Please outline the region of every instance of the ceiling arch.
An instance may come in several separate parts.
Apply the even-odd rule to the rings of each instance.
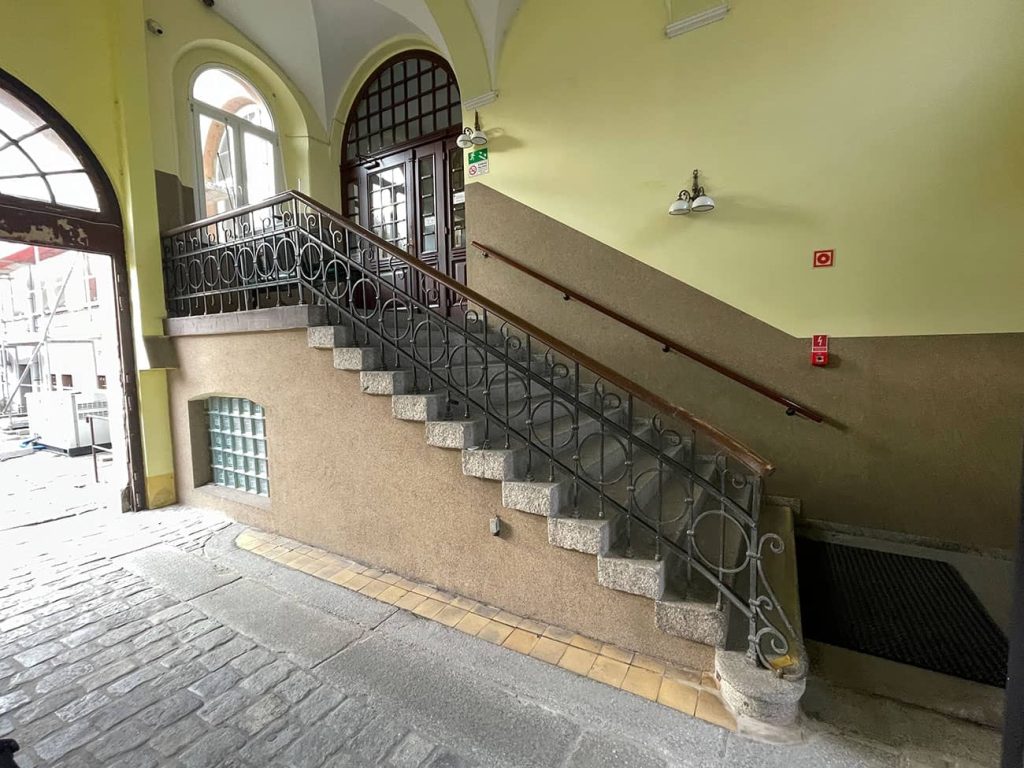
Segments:
[[[288,0],[217,0],[215,10],[267,53],[306,96],[325,128],[330,124],[348,84],[362,62],[383,43],[397,37],[420,37],[435,47],[452,63],[468,98],[494,91],[497,65],[505,33],[522,0]]]

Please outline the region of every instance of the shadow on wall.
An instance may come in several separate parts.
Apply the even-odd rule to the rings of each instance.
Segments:
[[[557,292],[506,265],[471,251],[468,262],[469,286],[658,394],[725,430],[772,461],[779,468],[767,481],[768,493],[801,498],[805,517],[930,537],[971,547],[1010,548],[1014,537],[1018,450],[1024,416],[1020,371],[1024,369],[1024,334],[995,334],[833,339],[829,368],[809,366],[809,339],[797,339],[476,182],[466,190],[470,236],[693,349],[827,415],[825,425],[786,415],[783,407],[677,354],[665,354],[658,344],[576,302],[565,302]],[[731,220],[756,223],[759,217],[786,215],[756,200],[734,199],[729,206]]]

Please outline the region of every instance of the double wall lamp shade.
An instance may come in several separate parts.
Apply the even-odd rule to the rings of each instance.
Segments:
[[[677,198],[670,206],[668,211],[669,215],[686,215],[692,211],[699,212],[707,212],[715,209],[715,202],[713,198],[706,194],[704,188],[698,184],[699,170],[693,170],[693,184],[691,190],[681,190]]]
[[[487,144],[487,137],[480,128],[479,117],[478,113],[474,113],[474,128],[466,127],[456,140],[457,146],[463,149],[468,149],[474,146],[482,146]]]

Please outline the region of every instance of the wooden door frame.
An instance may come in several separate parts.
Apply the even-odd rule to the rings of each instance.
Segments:
[[[145,507],[145,477],[131,303],[131,297],[122,214],[113,185],[97,157],[79,133],[60,113],[32,89],[0,68],[0,88],[11,94],[39,116],[67,145],[82,165],[96,192],[100,210],[94,211],[0,194],[0,238],[30,245],[102,254],[111,257],[114,286],[117,348],[121,371],[129,481],[128,488],[130,509],[137,510]]]

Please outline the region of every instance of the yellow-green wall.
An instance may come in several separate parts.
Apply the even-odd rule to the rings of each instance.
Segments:
[[[491,173],[484,181],[503,193],[794,335],[860,336],[1024,331],[1024,45],[1024,4],[1017,0],[925,0],[897,3],[886,0],[733,0],[726,20],[666,40],[667,6],[659,2],[625,3],[614,0],[526,0],[512,24],[499,68],[499,100],[480,111],[491,138]],[[720,207],[705,216],[669,217],[666,208],[696,167]],[[818,248],[836,248],[835,268],[811,270],[811,253]]]
[[[162,274],[157,226],[148,103],[144,79],[140,82],[137,74],[144,70],[144,17],[140,4],[131,0],[94,0],[88,3],[65,0],[27,3],[16,0],[0,0],[0,66],[40,94],[76,128],[101,162],[113,184],[121,206],[126,233],[127,264],[131,282],[134,328],[139,367],[146,368],[142,336],[160,333],[163,313]],[[140,403],[143,426],[142,441],[148,489],[156,487],[149,478],[173,476],[164,372],[148,370],[140,380]],[[154,507],[174,501],[172,481],[170,491],[151,494],[146,502]]]
[[[340,186],[336,164],[331,161],[329,137],[309,103],[270,57],[216,13],[197,2],[169,2],[165,0],[149,0],[145,3],[146,13],[160,23],[164,30],[163,36],[147,36],[147,60],[155,166],[157,170],[176,175],[186,186],[194,186],[194,164],[192,127],[188,104],[189,88],[193,74],[204,65],[221,65],[234,69],[251,81],[266,99],[274,117],[283,159],[286,187],[302,190],[336,209],[340,202]]]

